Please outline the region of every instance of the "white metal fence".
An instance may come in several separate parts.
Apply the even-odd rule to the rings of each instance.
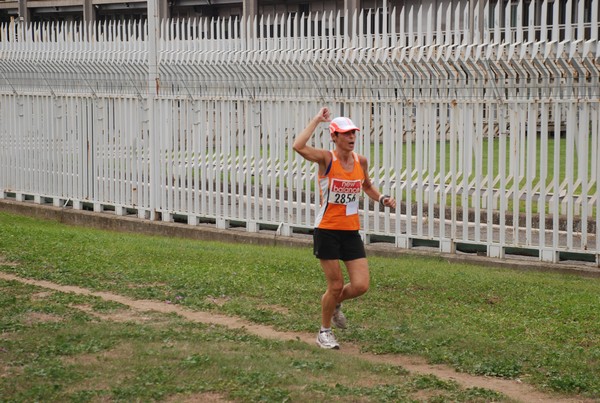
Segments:
[[[275,227],[284,235],[311,228],[319,198],[314,183],[317,168],[303,161],[291,148],[292,140],[321,106],[328,105],[336,115],[348,115],[362,127],[358,151],[369,157],[374,184],[401,201],[397,211],[381,210],[374,203],[365,203],[361,210],[366,241],[388,240],[405,249],[426,243],[449,253],[468,245],[495,258],[522,251],[554,263],[572,256],[600,263],[600,230],[598,182],[600,175],[600,58],[598,10],[600,0],[572,1],[566,7],[581,12],[560,16],[557,8],[549,25],[547,13],[559,2],[531,2],[530,23],[502,30],[501,16],[510,27],[511,1],[504,10],[485,2],[482,25],[475,17],[474,27],[458,27],[456,21],[470,21],[467,7],[389,10],[351,16],[335,14],[266,18],[249,21],[230,19],[164,21],[155,31],[140,23],[4,25],[0,27],[0,197],[128,214],[150,219],[185,219],[192,225],[208,220],[223,229],[236,222],[251,231]],[[331,147],[325,124],[314,138],[318,146]],[[518,1],[516,12],[523,12],[524,2]]]

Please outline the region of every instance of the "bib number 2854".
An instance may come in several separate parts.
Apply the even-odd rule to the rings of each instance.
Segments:
[[[357,200],[357,196],[356,194],[336,193],[334,195],[334,203],[337,204],[347,204],[353,202]]]

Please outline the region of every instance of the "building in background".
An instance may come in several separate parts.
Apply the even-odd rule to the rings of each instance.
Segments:
[[[47,21],[75,21],[120,20],[142,20],[147,18],[147,0],[116,1],[112,0],[0,0],[0,21],[7,21],[19,18],[26,22]],[[358,9],[362,7],[360,0],[322,0],[318,1],[304,0],[278,1],[268,0],[157,0],[160,17],[165,18],[224,17],[241,17],[245,15],[269,15],[288,13],[300,13],[319,12],[343,9]],[[383,0],[366,0],[364,6],[372,8],[382,7]],[[398,1],[399,5],[406,2]]]
[[[442,29],[469,30],[484,32],[486,19],[489,29],[495,28],[497,24],[502,30],[511,31],[518,27],[541,26],[543,17],[547,22],[554,21],[554,14],[559,14],[561,29],[575,21],[580,21],[580,13],[585,25],[587,39],[592,19],[592,0],[586,0],[582,3],[565,0],[466,0],[291,0],[284,1],[266,0],[156,0],[160,18],[238,17],[259,16],[304,15],[327,12],[365,11],[362,23],[365,29],[369,21],[372,32],[375,26],[375,13],[371,13],[369,20],[368,11],[397,8],[405,10],[404,22],[407,27],[411,23],[416,32],[418,18],[416,10],[420,7],[422,11],[421,22],[427,21],[427,13],[433,13],[430,17],[434,22],[434,26]],[[126,1],[106,0],[0,0],[0,22],[21,21],[25,22],[72,21],[143,21],[147,19],[147,0],[130,0]],[[452,27],[446,27],[446,15],[449,8],[454,11],[458,9],[461,16],[458,20],[452,21]],[[395,23],[398,29],[400,22],[398,17]],[[383,23],[376,24],[382,29]],[[379,14],[379,19],[383,18],[383,14]],[[384,25],[390,26],[390,21]],[[536,31],[536,37],[541,36]],[[545,3],[546,9],[542,12]]]

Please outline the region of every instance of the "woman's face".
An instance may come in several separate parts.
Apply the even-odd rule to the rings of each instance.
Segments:
[[[333,140],[337,148],[344,150],[353,151],[354,149],[356,138],[356,130],[352,130],[350,131],[341,133],[337,132],[333,134]]]

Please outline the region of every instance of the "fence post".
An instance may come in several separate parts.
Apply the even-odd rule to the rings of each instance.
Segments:
[[[147,46],[148,70],[147,101],[149,147],[150,179],[149,183],[150,191],[150,198],[149,203],[151,220],[157,220],[157,212],[158,206],[160,185],[159,180],[160,176],[159,157],[158,149],[159,143],[158,133],[155,127],[155,117],[156,101],[158,97],[160,87],[160,81],[158,67],[158,51],[157,47],[158,41],[160,24],[157,4],[157,0],[148,0],[148,25],[146,42]]]

